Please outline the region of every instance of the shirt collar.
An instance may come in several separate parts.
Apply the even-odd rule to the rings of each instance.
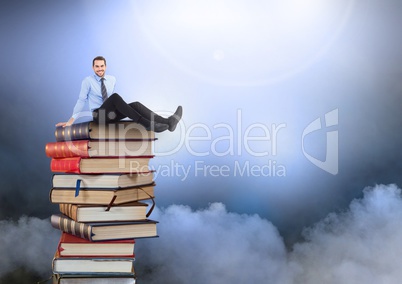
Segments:
[[[98,81],[100,82],[102,77],[97,76],[99,75],[94,74],[94,78]],[[105,78],[106,81],[106,75],[102,78]]]

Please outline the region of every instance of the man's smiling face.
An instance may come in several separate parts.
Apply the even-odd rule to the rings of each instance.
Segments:
[[[98,77],[103,77],[105,73],[106,67],[105,61],[103,60],[95,60],[93,65],[93,69],[96,75],[100,76]]]

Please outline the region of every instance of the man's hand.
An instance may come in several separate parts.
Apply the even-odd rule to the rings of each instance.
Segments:
[[[54,126],[59,127],[61,127],[59,126],[65,127],[67,123],[68,122],[60,122],[58,123]]]
[[[72,125],[74,121],[74,118],[70,118],[67,122],[60,122],[55,125],[57,127],[61,126],[64,127]]]

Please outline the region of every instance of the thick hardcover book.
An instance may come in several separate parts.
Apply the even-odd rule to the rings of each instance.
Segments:
[[[123,221],[128,221],[143,220],[147,219],[147,204],[140,202],[131,202],[118,205],[110,205],[106,206],[96,205],[87,205],[69,204],[63,203],[59,205],[60,212],[69,217],[75,221],[82,222],[100,222]]]
[[[122,174],[57,174],[53,174],[51,182],[52,182],[52,187],[59,188],[76,188],[78,182],[80,188],[122,188],[152,184],[154,180],[154,171],[144,173]]]
[[[142,156],[138,157],[117,157],[95,158],[72,157],[72,158],[51,158],[50,168],[52,172],[58,172],[84,174],[88,174],[92,173],[96,174],[105,173],[143,173],[151,171],[149,167],[149,160],[154,156]]]
[[[77,190],[77,188],[52,188],[50,191],[50,202],[58,204],[62,203],[77,204],[88,204],[111,205],[117,205],[130,202],[142,200],[152,199],[155,197],[154,190],[155,184],[148,184],[150,185],[124,188],[82,188]]]
[[[51,216],[51,225],[55,228],[67,233],[92,241],[100,241],[113,240],[139,238],[157,237],[156,221],[150,220],[121,222],[89,223],[77,222],[63,215],[57,215],[55,214]]]
[[[133,265],[134,261],[133,257],[61,257],[57,249],[52,262],[53,273],[60,274],[67,274],[71,273],[78,274],[85,274],[96,273],[100,275],[103,273],[105,274],[126,275],[128,276],[133,275],[134,271]]]
[[[149,140],[145,141],[109,140],[77,140],[73,141],[53,142],[46,143],[45,152],[48,157],[55,158],[78,157],[126,157],[149,156],[153,155],[152,146],[153,142]]]
[[[121,277],[103,274],[102,276],[90,275],[77,275],[61,274],[63,275],[53,274],[53,284],[135,284],[136,280],[135,276],[129,277]]]
[[[132,121],[120,121],[115,123],[105,124],[98,124],[92,121],[74,124],[66,127],[56,127],[55,131],[55,135],[56,141],[61,141],[84,140],[88,139],[91,140],[103,139],[122,140],[138,140],[155,139],[155,132],[146,130],[143,126]]]
[[[120,240],[99,242],[92,242],[88,240],[63,232],[60,238],[58,247],[59,255],[61,256],[90,257],[134,257],[135,240],[133,239]]]

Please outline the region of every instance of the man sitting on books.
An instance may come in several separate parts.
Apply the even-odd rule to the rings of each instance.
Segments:
[[[127,117],[140,124],[146,128],[155,132],[161,132],[167,130],[174,131],[182,115],[182,107],[179,105],[174,114],[167,118],[165,118],[155,113],[139,102],[135,102],[127,104],[114,90],[116,81],[115,77],[110,75],[105,75],[106,67],[106,60],[103,56],[98,56],[93,59],[93,69],[96,74],[87,77],[83,80],[79,97],[74,108],[72,117],[66,122],[59,122],[55,126],[71,126],[82,111],[87,101],[93,117],[94,121],[98,123],[106,123],[115,122]]]

